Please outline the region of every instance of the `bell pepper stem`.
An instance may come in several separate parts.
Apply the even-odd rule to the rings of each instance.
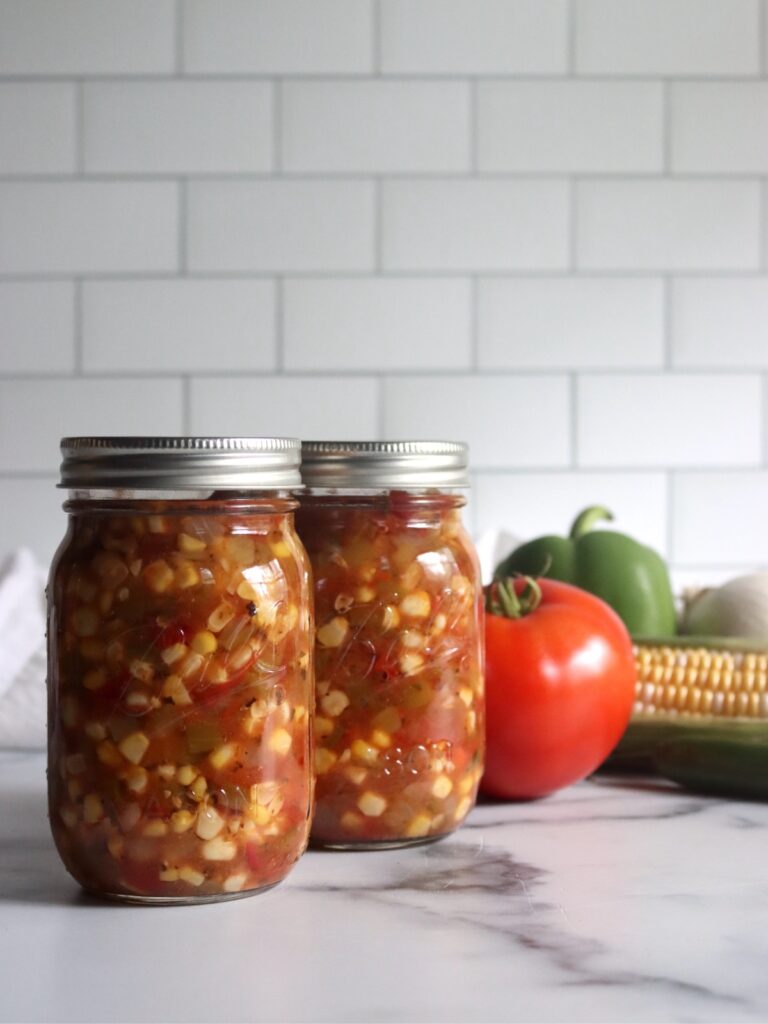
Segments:
[[[570,533],[570,539],[573,541],[580,539],[583,535],[591,531],[598,522],[603,521],[612,521],[614,517],[611,511],[602,506],[591,506],[580,513],[574,521]]]

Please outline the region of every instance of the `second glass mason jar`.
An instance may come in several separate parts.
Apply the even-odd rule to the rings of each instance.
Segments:
[[[231,898],[271,886],[283,878],[306,847],[312,806],[311,724],[313,700],[311,601],[308,561],[292,524],[300,449],[298,441],[274,438],[76,438],[63,440],[62,486],[69,489],[69,530],[55,558],[49,582],[49,797],[51,829],[65,866],[81,885],[93,893],[136,902],[169,903]]]
[[[473,806],[483,766],[484,733],[482,588],[476,554],[460,519],[467,482],[467,446],[450,442],[305,442],[302,447],[302,478],[306,486],[297,515],[298,532],[310,556],[314,577],[316,620],[316,808],[312,831],[313,844],[338,849],[391,847],[434,840],[457,829]]]

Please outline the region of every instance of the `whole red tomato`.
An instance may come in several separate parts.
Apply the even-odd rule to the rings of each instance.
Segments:
[[[524,799],[544,796],[587,776],[606,758],[625,731],[633,706],[636,672],[631,640],[621,620],[604,601],[576,587],[558,581],[514,579],[489,588],[486,640],[487,746],[485,773],[480,787],[486,794],[507,799]]]

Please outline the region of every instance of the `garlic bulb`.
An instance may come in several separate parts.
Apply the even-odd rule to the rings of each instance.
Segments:
[[[768,641],[768,572],[759,572],[734,579],[719,587],[703,590],[687,601],[684,609],[681,633],[691,635],[730,637],[740,637]]]

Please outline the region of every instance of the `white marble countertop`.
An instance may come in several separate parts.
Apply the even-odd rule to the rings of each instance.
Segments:
[[[281,887],[251,899],[196,907],[148,908],[102,904],[83,896],[61,867],[49,837],[45,816],[43,756],[5,753],[0,756],[0,1014],[3,1021],[760,1021],[768,1018],[768,806],[700,798],[647,783],[605,778],[585,782],[549,800],[521,805],[486,805],[476,809],[460,833],[442,842],[405,851],[354,854],[308,853]]]

